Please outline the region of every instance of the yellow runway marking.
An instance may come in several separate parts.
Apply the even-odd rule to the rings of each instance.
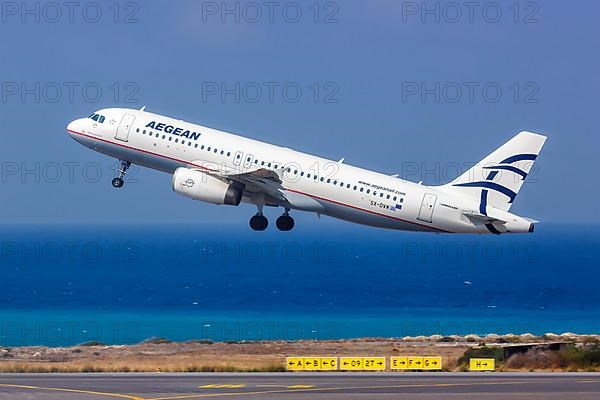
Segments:
[[[208,385],[198,386],[198,388],[203,389],[216,389],[235,388],[242,388],[246,386],[245,384],[206,384]]]
[[[140,397],[129,395],[116,393],[102,392],[83,390],[63,388],[46,387],[30,386],[24,385],[4,384],[0,384],[0,387],[16,388],[45,391],[52,391],[72,393],[83,394],[87,394],[108,397],[120,398],[132,400],[146,400]]]
[[[268,384],[265,384],[261,385],[256,385],[256,387],[273,388],[278,388],[297,389],[307,389],[316,387],[313,385],[286,385]]]
[[[236,392],[220,393],[211,393],[183,395],[168,397],[151,398],[145,400],[169,400],[192,399],[198,399],[210,397],[229,396],[245,396],[267,394],[279,394],[305,392],[324,392],[331,391],[354,390],[385,389],[417,388],[422,387],[466,387],[477,386],[500,385],[527,384],[534,381],[509,381],[507,382],[491,382],[469,383],[426,384],[385,385],[367,386],[330,387],[316,388],[294,389],[269,390],[259,391]]]

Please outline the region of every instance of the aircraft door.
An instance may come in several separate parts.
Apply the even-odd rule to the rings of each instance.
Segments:
[[[129,133],[135,119],[135,116],[130,114],[125,114],[122,119],[116,133],[115,138],[122,141],[128,141]]]
[[[437,199],[437,195],[428,193],[426,193],[423,198],[423,199],[417,219],[423,221],[431,223],[432,221],[432,217],[435,206]]]

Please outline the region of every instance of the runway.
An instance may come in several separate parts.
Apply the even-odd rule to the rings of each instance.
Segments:
[[[218,398],[235,399],[309,399],[318,400],[385,399],[540,399],[560,399],[579,400],[600,398],[600,373],[359,373],[261,373],[255,374],[237,373],[229,374],[217,373],[195,374],[137,374],[0,374],[0,399],[81,400],[118,399],[141,400],[162,400]]]

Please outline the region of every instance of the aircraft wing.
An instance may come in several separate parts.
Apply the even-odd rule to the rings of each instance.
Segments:
[[[229,169],[223,166],[219,169],[212,168],[201,171],[223,180],[227,180],[237,182],[244,185],[244,196],[250,196],[260,194],[264,195],[267,204],[283,206],[306,211],[310,211],[320,213],[324,211],[324,206],[318,201],[308,195],[283,188],[281,177],[285,171],[285,167],[274,170],[259,168],[245,172],[240,172],[239,169]]]
[[[257,193],[262,193],[266,196],[281,202],[287,202],[288,200],[284,194],[284,190],[280,176],[284,173],[284,169],[279,169],[275,171],[262,168],[258,168],[247,172],[241,172],[235,169],[227,169],[202,171],[221,179],[228,179],[243,184],[246,192],[250,194]]]

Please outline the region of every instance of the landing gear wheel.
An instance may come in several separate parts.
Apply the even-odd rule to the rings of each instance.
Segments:
[[[277,228],[281,231],[291,231],[293,228],[295,224],[294,219],[290,216],[285,214],[276,219],[276,224]]]
[[[250,220],[250,228],[256,231],[264,231],[268,226],[268,219],[263,215],[258,214],[253,216]]]
[[[124,184],[124,180],[121,178],[117,177],[112,180],[112,186],[115,188],[121,188]]]
[[[112,182],[112,186],[116,188],[120,188],[123,187],[124,183],[124,178],[127,171],[131,165],[131,163],[127,161],[122,160],[120,161],[119,176],[113,179]]]

